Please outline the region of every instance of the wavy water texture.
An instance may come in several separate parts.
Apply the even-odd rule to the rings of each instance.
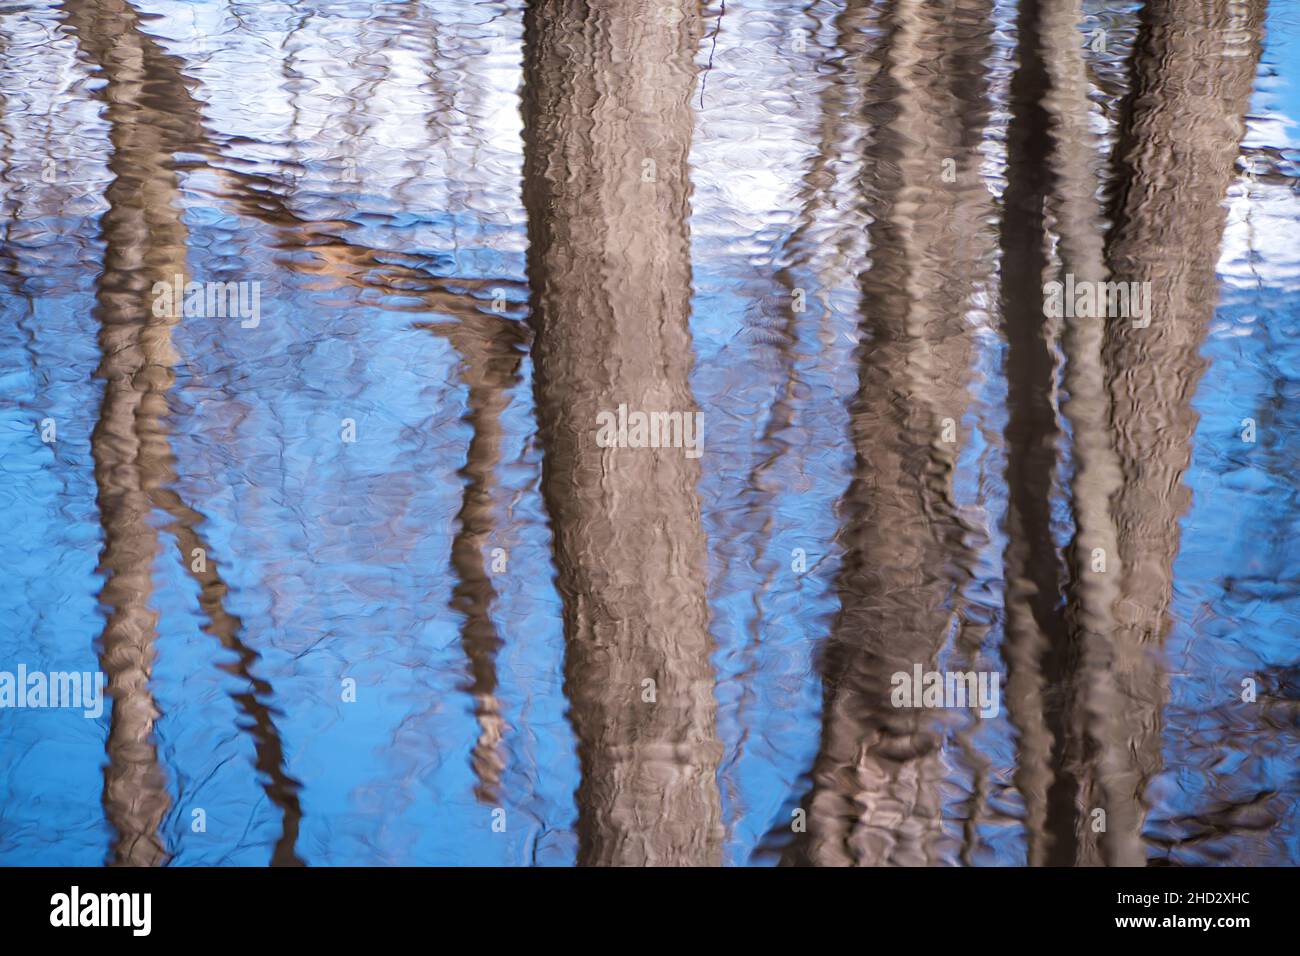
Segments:
[[[0,9],[0,507],[0,863],[103,865],[522,865],[1109,866],[1298,863],[1297,443],[1300,17],[1266,0],[737,0],[729,2],[358,0],[240,5],[170,0],[36,0]],[[24,672],[103,672],[105,708],[17,706],[4,680]],[[999,679],[994,701],[899,706],[897,677],[921,671]],[[259,317],[155,306],[160,282],[255,284]],[[1052,283],[1149,287],[1143,314],[1052,309]],[[636,441],[637,413],[664,415],[664,441]]]

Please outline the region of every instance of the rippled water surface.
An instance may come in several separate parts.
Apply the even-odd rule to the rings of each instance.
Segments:
[[[0,708],[0,864],[88,864],[1292,864],[1300,862],[1300,458],[1300,6],[1292,0],[945,0],[659,3],[17,1],[0,8],[0,671],[103,671],[110,698],[97,718],[69,708]],[[893,674],[917,668],[998,676],[996,711],[893,707]],[[1042,286],[1065,278],[1146,283],[1148,322],[1051,316]],[[597,423],[622,407],[700,416],[699,449],[602,447]],[[160,288],[247,282],[244,313],[159,306]]]

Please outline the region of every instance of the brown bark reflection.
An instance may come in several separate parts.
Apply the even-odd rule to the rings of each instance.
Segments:
[[[1029,0],[1019,8],[1019,66],[1012,87],[1012,124],[1009,136],[1009,179],[1003,222],[1004,313],[1009,345],[1007,366],[1010,412],[1007,429],[1009,502],[1006,577],[1008,705],[1020,748],[1016,779],[1025,807],[1028,864],[1098,862],[1087,809],[1111,802],[1102,795],[1108,779],[1097,775],[1083,710],[1106,679],[1101,660],[1113,626],[1114,581],[1121,575],[1109,506],[1121,478],[1109,431],[1109,407],[1101,355],[1103,318],[1075,316],[1062,321],[1047,317],[1042,289],[1044,279],[1106,282],[1097,148],[1089,131],[1089,83],[1082,54],[1081,11],[1076,0]],[[1064,409],[1074,444],[1070,488],[1076,532],[1068,551],[1068,604],[1061,607],[1062,578],[1050,524],[1060,426],[1053,403],[1056,375],[1053,342],[1058,333],[1064,355]],[[1048,218],[1058,237],[1059,270],[1047,269]],[[1097,549],[1107,557],[1106,573],[1091,571]]]
[[[113,150],[108,166],[114,177],[105,195],[110,208],[103,217],[104,269],[96,291],[102,361],[97,374],[105,379],[104,399],[91,442],[105,542],[101,566],[107,577],[100,599],[109,610],[100,656],[113,700],[103,803],[117,835],[109,858],[120,865],[160,865],[168,858],[158,830],[170,803],[151,732],[158,712],[148,686],[158,615],[148,607],[159,540],[149,516],[154,507],[165,513],[183,565],[198,584],[205,627],[236,659],[222,668],[246,683],[250,689],[231,696],[248,723],[267,796],[281,812],[282,832],[271,857],[274,865],[298,865],[295,847],[301,815],[296,782],[284,771],[284,750],[269,703],[273,688],[251,671],[259,655],[240,638],[241,621],[224,608],[228,589],[200,529],[203,519],[175,490],[178,477],[166,427],[167,399],[178,359],[170,338],[177,317],[153,315],[153,283],[186,276],[187,231],[181,220],[178,176],[172,156],[194,143],[201,127],[185,86],[175,83],[169,61],[141,31],[135,9],[119,0],[69,1],[65,7],[83,53],[107,80],[102,92]]]
[[[1167,692],[1157,655],[1164,631],[1185,490],[1179,487],[1196,421],[1190,403],[1202,365],[1197,354],[1214,301],[1214,268],[1224,219],[1219,205],[1229,182],[1253,75],[1261,10],[1240,2],[1148,4],[1133,64],[1133,89],[1117,148],[1115,225],[1105,248],[1088,125],[1088,83],[1081,55],[1080,8],[1074,0],[1029,0],[1019,9],[1019,66],[1013,86],[1004,228],[1004,310],[1009,347],[1007,614],[1008,705],[1021,739],[1016,782],[1025,799],[1029,863],[1142,865],[1143,792],[1160,765],[1160,715]],[[1130,317],[1045,319],[1039,282],[1068,274],[1079,281],[1152,281],[1151,329],[1132,329]],[[1074,466],[1070,488],[1076,531],[1070,550],[1069,601],[1064,609],[1049,517],[1060,428],[1053,411],[1054,363],[1051,342],[1059,330],[1065,357],[1065,409],[1073,439]],[[1047,273],[1045,207],[1059,236],[1060,274]],[[1106,556],[1104,573],[1091,567],[1098,551]]]
[[[705,544],[696,489],[700,465],[680,448],[601,448],[596,445],[597,413],[630,410],[695,413],[689,379],[691,366],[688,154],[692,130],[693,58],[701,31],[697,5],[681,0],[652,8],[627,0],[591,5],[573,0],[545,0],[530,5],[525,16],[525,205],[528,210],[537,407],[544,458],[543,491],[552,522],[558,587],[565,607],[566,680],[582,775],[578,795],[579,862],[586,864],[718,864],[721,859],[720,799],[716,776],[719,760],[705,586]]]
[[[116,834],[108,860],[118,865],[162,865],[169,856],[159,831],[170,802],[152,730],[159,713],[149,687],[159,615],[149,607],[159,534],[150,523],[150,488],[158,483],[166,401],[176,359],[170,338],[175,318],[153,316],[150,291],[154,282],[186,272],[187,231],[180,218],[178,178],[169,160],[177,144],[169,134],[170,122],[148,90],[141,45],[125,4],[108,0],[95,3],[68,3],[69,19],[85,51],[109,81],[104,93],[112,152],[108,165],[113,177],[105,195],[110,208],[103,214],[104,266],[97,288],[97,313],[102,360],[96,375],[105,381],[98,423],[92,433],[92,453],[104,539],[100,568],[106,579],[99,599],[108,611],[99,652],[112,703],[103,796],[106,815]]]
[[[1043,208],[1049,185],[1048,161],[1051,145],[1043,96],[1049,82],[1042,52],[1040,4],[1035,0],[1023,0],[1017,16],[1017,68],[1010,85],[1010,123],[1007,135],[1007,187],[1003,197],[1001,311],[1007,346],[1005,366],[1008,412],[1006,430],[1008,504],[1004,561],[1005,638],[1002,651],[1008,667],[1007,696],[1008,718],[1018,734],[1015,783],[1024,800],[1028,864],[1045,863],[1050,848],[1072,856],[1074,794],[1053,758],[1053,741],[1062,739],[1061,709],[1050,689],[1060,685],[1065,669],[1066,636],[1059,608],[1063,579],[1051,527],[1051,498],[1056,479],[1057,445],[1061,431],[1054,404],[1055,361],[1052,352],[1050,329],[1043,310],[1041,286],[1047,265]],[[1065,809],[1066,825],[1062,828],[1048,804]],[[1054,824],[1051,845],[1045,835],[1050,819]]]
[[[465,363],[464,378],[469,390],[471,444],[463,473],[466,487],[451,559],[457,578],[452,605],[466,616],[461,633],[471,677],[465,689],[472,697],[481,733],[471,755],[479,799],[493,799],[503,766],[500,744],[503,727],[496,698],[495,656],[500,642],[488,612],[496,594],[483,570],[481,547],[492,531],[490,488],[499,453],[499,416],[518,365],[515,353],[525,334],[517,322],[491,314],[478,296],[512,283],[458,278],[453,283],[427,271],[422,257],[369,247],[340,236],[347,223],[304,219],[289,209],[278,182],[223,165],[227,160],[203,124],[202,109],[177,61],[139,30],[138,16],[129,4],[68,3],[83,46],[96,64],[106,55],[94,18],[113,15],[120,31],[129,31],[159,106],[147,118],[169,132],[170,150],[184,149],[205,155],[222,185],[221,197],[239,213],[274,227],[283,250],[311,252],[310,260],[294,253],[280,263],[284,268],[321,278],[330,283],[419,298],[418,311],[452,315],[459,321],[423,325],[449,340]],[[301,817],[297,783],[284,770],[284,750],[274,721],[273,688],[251,672],[258,655],[239,637],[241,622],[223,609],[226,586],[198,530],[203,517],[171,491],[175,478],[170,451],[164,449],[159,480],[152,484],[153,504],[173,518],[167,529],[175,535],[182,562],[201,586],[200,605],[209,622],[206,629],[238,656],[230,671],[248,681],[251,691],[234,696],[236,704],[247,718],[269,799],[282,811],[283,828],[271,861],[275,864],[296,864],[295,845]],[[190,554],[198,546],[209,556],[205,572],[194,572]]]
[[[947,5],[915,1],[895,3],[884,15],[883,65],[872,82],[867,120],[874,133],[862,179],[870,225],[871,263],[860,279],[864,315],[859,388],[850,411],[856,475],[843,501],[845,558],[838,584],[842,604],[824,652],[825,695],[821,748],[813,766],[806,835],[788,850],[786,863],[921,865],[937,861],[941,821],[937,735],[922,711],[891,706],[891,675],[920,665],[930,671],[954,628],[960,587],[970,571],[951,491],[971,355],[970,325],[965,315],[978,263],[985,256],[979,236],[980,205],[988,199],[979,180],[978,129],[984,110],[979,72],[970,72],[987,42],[987,3]],[[957,76],[932,69],[939,50],[956,57]],[[944,182],[945,160],[955,161],[956,182]]]
[[[501,745],[506,726],[496,694],[498,683],[496,660],[502,642],[490,612],[498,596],[486,563],[496,527],[492,499],[493,476],[499,462],[502,433],[500,417],[510,400],[509,391],[517,379],[527,332],[521,323],[484,316],[477,319],[423,326],[446,336],[462,359],[461,378],[468,391],[466,417],[472,433],[465,463],[460,473],[465,482],[457,530],[452,542],[451,563],[456,578],[450,606],[463,616],[460,637],[470,675],[463,689],[470,694],[480,733],[471,754],[476,798],[486,804],[497,804],[505,763]]]
[[[1067,553],[1070,575],[1064,619],[1073,668],[1064,675],[1064,686],[1056,688],[1063,711],[1055,744],[1056,770],[1063,775],[1051,825],[1056,837],[1054,862],[1089,864],[1102,862],[1091,808],[1117,808],[1126,800],[1089,737],[1087,709],[1114,698],[1106,662],[1118,582],[1123,574],[1110,505],[1122,479],[1110,432],[1110,409],[1102,359],[1103,317],[1074,315],[1061,323],[1061,343],[1065,358],[1063,410],[1071,428],[1073,465],[1069,486],[1075,531]],[[1058,236],[1059,273],[1050,277],[1057,281],[1105,283],[1109,278],[1103,255],[1103,217],[1096,190],[1100,181],[1096,146],[1089,131],[1090,86],[1082,54],[1081,5],[1075,0],[1049,0],[1042,4],[1042,52],[1050,81],[1042,100],[1050,121],[1052,186],[1047,204]],[[1141,851],[1133,843],[1119,850],[1116,861],[1138,862]],[[1105,561],[1104,570],[1098,570],[1098,555]],[[1059,799],[1069,793],[1073,806]]]
[[[1221,203],[1232,180],[1259,55],[1265,0],[1150,0],[1145,7],[1132,67],[1132,90],[1116,154],[1119,185],[1106,257],[1115,279],[1151,283],[1150,327],[1134,329],[1129,321],[1115,320],[1107,326],[1104,349],[1116,444],[1124,479],[1112,503],[1122,568],[1114,634],[1107,664],[1118,702],[1097,701],[1090,713],[1117,799],[1109,808],[1103,847],[1108,863],[1143,862],[1140,844],[1148,784],[1161,767],[1162,712],[1169,692],[1159,653],[1168,630],[1173,566],[1179,548],[1179,522],[1191,499],[1183,482],[1198,417],[1191,405],[1205,363],[1199,354],[1217,299],[1215,272],[1226,215]]]

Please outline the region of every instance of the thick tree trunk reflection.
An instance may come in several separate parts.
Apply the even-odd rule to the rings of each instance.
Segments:
[[[1132,91],[1116,155],[1120,184],[1106,256],[1116,280],[1150,282],[1149,328],[1134,328],[1129,320],[1112,320],[1106,331],[1105,354],[1117,450],[1125,477],[1113,504],[1122,573],[1108,672],[1113,675],[1117,706],[1099,700],[1089,711],[1106,754],[1103,769],[1126,800],[1109,810],[1104,846],[1108,862],[1143,862],[1126,849],[1139,843],[1146,803],[1145,790],[1161,765],[1162,711],[1169,692],[1159,653],[1167,630],[1173,566],[1179,547],[1179,522],[1191,499],[1183,480],[1198,417],[1191,404],[1205,362],[1198,354],[1216,303],[1215,271],[1225,219],[1222,203],[1233,176],[1258,59],[1264,0],[1152,0],[1146,5],[1133,63]]]
[[[525,18],[525,202],[528,212],[539,428],[544,452],[543,491],[551,517],[567,644],[566,679],[582,774],[578,795],[579,862],[587,864],[719,864],[722,831],[716,774],[719,761],[705,587],[705,543],[695,487],[700,465],[680,448],[601,448],[596,445],[597,413],[628,409],[695,414],[689,379],[691,366],[688,154],[692,130],[693,59],[701,29],[697,5],[680,0],[651,8],[629,0],[590,5],[575,0],[532,3]]]
[[[891,675],[919,664],[930,671],[954,627],[954,603],[968,571],[951,490],[970,359],[970,327],[965,314],[979,252],[977,207],[982,203],[975,135],[964,124],[981,93],[931,68],[937,48],[969,59],[988,38],[980,24],[988,6],[972,1],[954,15],[940,4],[901,1],[885,14],[884,65],[872,84],[868,121],[875,131],[862,181],[871,222],[871,266],[860,278],[865,316],[859,389],[851,410],[857,474],[845,498],[844,565],[840,578],[841,609],[826,647],[823,665],[825,697],[821,748],[813,768],[806,837],[792,846],[786,861],[822,864],[922,864],[936,862],[941,824],[937,736],[922,711],[891,706]]]

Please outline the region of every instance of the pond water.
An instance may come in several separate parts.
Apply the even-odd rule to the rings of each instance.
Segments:
[[[1289,0],[730,2],[273,2],[14,1],[0,9],[0,673],[103,673],[103,713],[0,699],[0,864],[266,865],[883,864],[1300,864],[1300,299],[1300,8]],[[898,707],[896,674],[980,674],[983,705]],[[1133,299],[1051,314],[1043,284],[1135,282]]]

